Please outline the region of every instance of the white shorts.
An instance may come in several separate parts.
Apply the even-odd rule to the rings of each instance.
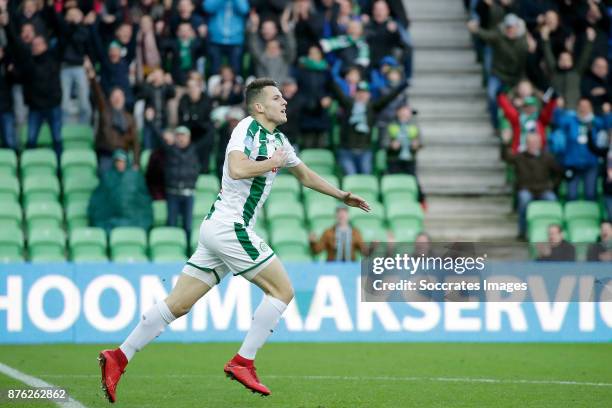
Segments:
[[[220,282],[231,271],[235,276],[240,275],[249,280],[253,279],[259,272],[274,260],[275,255],[271,248],[250,228],[245,228],[242,224],[236,223],[231,224],[209,219],[201,223],[198,244],[197,248],[184,267],[182,272],[200,280],[212,287]]]

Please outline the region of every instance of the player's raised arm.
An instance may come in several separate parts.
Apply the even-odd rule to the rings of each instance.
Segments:
[[[268,159],[260,161],[254,161],[249,159],[243,152],[237,151],[231,151],[228,156],[229,161],[228,165],[230,177],[233,179],[249,179],[266,173],[276,168],[280,168],[285,166],[287,159],[287,153],[283,148],[275,151],[273,155]]]
[[[359,208],[367,212],[370,212],[370,205],[362,198],[350,192],[346,192],[335,187],[303,163],[301,163],[288,169],[300,182],[304,186],[319,192],[333,197],[343,201],[346,205]]]

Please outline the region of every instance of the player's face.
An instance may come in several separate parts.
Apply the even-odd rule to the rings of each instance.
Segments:
[[[264,114],[266,118],[277,125],[280,125],[287,122],[286,107],[288,102],[283,98],[279,89],[273,86],[268,86],[263,89],[264,96],[263,101]]]

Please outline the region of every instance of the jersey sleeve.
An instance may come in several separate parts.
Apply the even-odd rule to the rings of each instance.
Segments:
[[[254,137],[246,127],[239,124],[232,132],[226,151],[228,155],[232,151],[240,151],[249,156],[250,156],[253,146]]]
[[[287,155],[286,167],[294,167],[302,163],[301,159],[298,157],[293,147],[286,137],[284,137],[285,144],[284,142],[284,144],[288,154]]]

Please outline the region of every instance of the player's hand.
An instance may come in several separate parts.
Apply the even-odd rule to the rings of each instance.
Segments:
[[[470,20],[469,22],[468,20],[467,26],[468,30],[472,33],[476,33],[478,31],[479,27],[479,22],[476,20]]]
[[[350,192],[347,192],[343,199],[343,201],[346,205],[359,208],[368,213],[371,209],[370,205],[368,204],[366,200]]]
[[[586,29],[586,33],[588,41],[591,42],[595,41],[597,34],[594,28],[593,27],[589,27]]]
[[[286,163],[288,158],[288,154],[286,150],[281,148],[276,150],[270,158],[274,168],[280,168],[284,167]]]

